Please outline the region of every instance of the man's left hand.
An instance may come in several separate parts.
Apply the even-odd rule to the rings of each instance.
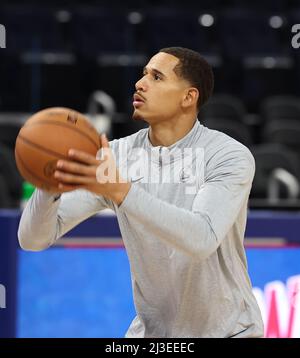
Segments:
[[[107,139],[105,135],[102,135],[100,139],[102,148],[104,155],[100,160],[86,152],[70,149],[68,154],[71,160],[59,160],[57,163],[57,169],[54,174],[54,177],[59,181],[58,188],[62,191],[70,191],[78,189],[85,189],[112,200],[117,204],[120,205],[130,189],[131,183],[125,181],[120,177],[119,172],[116,166],[114,158]]]

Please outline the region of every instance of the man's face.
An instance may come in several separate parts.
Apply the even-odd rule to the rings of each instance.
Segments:
[[[182,102],[187,88],[190,86],[187,81],[178,77],[174,71],[175,66],[179,63],[179,59],[172,55],[161,52],[152,57],[144,69],[143,76],[136,84],[136,92],[133,99],[133,106],[134,108],[133,119],[143,119],[150,123],[152,122],[170,119],[180,114]]]

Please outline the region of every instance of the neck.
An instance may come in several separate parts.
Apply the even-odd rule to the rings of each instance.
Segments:
[[[194,116],[194,120],[182,119],[179,121],[174,122],[170,121],[164,121],[153,124],[150,125],[149,132],[149,137],[150,141],[153,146],[161,146],[168,147],[175,143],[181,139],[188,134],[193,127],[197,119],[196,120]]]

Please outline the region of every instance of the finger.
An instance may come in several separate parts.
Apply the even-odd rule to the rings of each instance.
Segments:
[[[100,159],[101,161],[105,161],[109,159],[111,157],[112,153],[109,143],[109,142],[105,134],[102,134],[101,137],[101,146]]]
[[[67,172],[75,174],[88,175],[86,176],[93,175],[95,172],[94,167],[89,165],[81,164],[76,162],[60,160],[57,163],[57,168],[61,170],[61,169],[65,172]]]
[[[86,185],[87,184],[91,184],[95,183],[95,177],[91,177],[76,175],[71,174],[55,170],[57,171],[54,172],[54,176],[60,183],[69,184],[82,184]]]
[[[86,152],[73,149],[70,149],[68,152],[69,157],[73,159],[71,160],[76,160],[84,163],[92,165],[96,165],[98,162],[96,158],[96,156],[94,156]]]

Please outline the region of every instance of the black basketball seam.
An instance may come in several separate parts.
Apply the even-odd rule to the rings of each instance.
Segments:
[[[97,143],[87,134],[81,131],[80,129],[72,127],[66,124],[57,121],[43,120],[39,120],[41,121],[37,122],[30,124],[30,123],[24,126],[24,128],[36,125],[47,124],[53,124],[67,128],[79,133],[85,137],[96,146],[96,147],[98,151],[99,147]]]
[[[48,154],[54,155],[61,159],[69,160],[71,159],[67,156],[63,156],[65,155],[61,154],[49,149],[47,149],[31,141],[19,134],[18,138],[20,139],[26,143]]]
[[[47,182],[47,184],[49,184],[52,188],[54,185],[54,183],[44,178],[42,178],[34,173],[26,166],[21,158],[21,157],[16,149],[15,153],[22,165],[29,174],[33,177],[37,179],[43,183],[43,182]]]

